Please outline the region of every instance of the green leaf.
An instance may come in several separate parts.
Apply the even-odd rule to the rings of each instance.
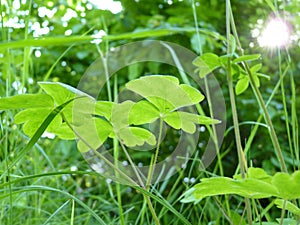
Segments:
[[[260,87],[260,81],[256,73],[251,74],[253,75],[254,82],[257,87]]]
[[[191,100],[192,102],[192,103],[196,104],[204,100],[205,97],[196,89],[192,87],[189,85],[185,84],[181,84],[180,86],[185,92]]]
[[[164,121],[172,127],[176,129],[181,129],[186,132],[189,133],[193,133],[197,130],[195,124],[207,124],[205,125],[219,123],[220,121],[212,119],[208,117],[200,115],[190,113],[181,111],[175,111],[177,112],[172,112],[167,114],[164,119]]]
[[[300,216],[300,208],[299,208],[294,204],[289,201],[284,200],[280,199],[276,199],[274,203],[275,203],[278,208],[287,210],[292,213],[296,215]]]
[[[195,197],[193,193],[195,189],[193,187],[191,188],[182,195],[183,198],[179,201],[182,203],[189,203],[194,202],[194,204],[196,204],[200,202],[201,200],[200,198],[200,200],[196,198]]]
[[[118,104],[114,104],[112,108],[112,111],[111,122],[116,132],[122,129],[123,128],[128,127],[130,123],[129,119],[129,115],[132,108],[135,104],[134,102],[128,100]]]
[[[129,147],[140,146],[145,145],[143,144],[147,143],[151,145],[155,145],[156,143],[156,139],[154,135],[149,131],[145,129],[137,127],[128,127],[121,129],[117,134],[120,141],[125,145]]]
[[[159,118],[160,118],[160,114],[158,110],[154,105],[149,102],[145,100],[141,100],[132,106],[129,117],[129,124],[139,125],[153,122]]]
[[[145,129],[137,127],[129,127],[129,123],[130,124],[135,121],[138,123],[142,122],[143,118],[138,118],[138,116],[133,115],[132,110],[139,113],[142,109],[139,107],[144,106],[153,108],[153,106],[148,104],[146,106],[143,102],[141,103],[135,103],[131,101],[126,101],[121,103],[113,105],[112,112],[111,122],[113,127],[114,132],[122,143],[128,147],[139,146],[143,145],[145,142],[153,146],[156,142],[155,136],[149,131]],[[134,108],[135,105],[138,108]],[[148,116],[151,114],[149,112]]]
[[[28,143],[13,160],[10,164],[7,170],[9,170],[15,166],[20,159],[24,157],[24,156],[35,144],[46,130],[48,126],[61,111],[65,107],[71,102],[74,100],[71,100],[67,102],[54,108],[46,118],[41,124],[36,131]]]
[[[278,197],[288,200],[289,199],[293,199],[300,198],[300,193],[299,189],[300,185],[300,171],[296,171],[291,175],[286,173],[280,172],[275,174],[272,180],[272,184],[278,189],[279,193]]]
[[[273,196],[287,200],[300,198],[299,185],[300,187],[300,171],[295,171],[292,175],[285,173],[279,172],[272,176],[267,175],[262,169],[258,168],[249,168],[245,178],[242,180],[241,175],[237,176],[233,179],[225,177],[217,177],[202,179],[200,184],[195,185],[195,191],[194,193],[196,198],[202,198],[210,196],[225,194],[235,194],[240,195],[244,197],[251,198],[264,198]]]
[[[108,120],[112,119],[111,118],[112,113],[112,109],[114,104],[113,102],[103,101],[97,101],[95,104],[95,115],[103,116],[104,117]]]
[[[230,213],[230,218],[233,223],[233,224],[240,225],[247,225],[246,221],[245,220],[237,211],[231,210]]]
[[[201,180],[201,183],[195,185],[195,190],[194,194],[196,198],[203,198],[211,196],[229,194],[236,194],[244,197],[251,198],[265,198],[277,195],[277,189],[272,185],[267,182],[258,179],[250,178],[245,179],[241,180],[235,180],[230,178],[224,177],[215,177],[211,178],[205,178]]]
[[[72,140],[77,139],[77,137],[70,127],[64,122],[65,123],[62,123],[57,129],[56,128],[54,132],[60,139],[67,140]]]
[[[129,72],[128,70],[128,80],[132,80],[137,78],[137,77],[141,76],[142,70],[143,72],[143,67],[141,63],[134,63],[136,64],[129,65],[128,68]]]
[[[262,64],[260,63],[261,64],[257,64],[250,68],[251,72],[254,73],[258,72],[262,67]]]
[[[85,96],[90,98],[93,99],[92,97],[81,91],[68,85],[58,82],[38,82],[38,83],[43,90],[54,99],[54,100],[58,105],[68,101],[68,100],[73,99],[77,96]]]
[[[199,76],[202,78],[204,77],[220,66],[221,66],[221,64],[217,55],[212,53],[206,53],[196,58],[193,62],[194,65],[198,67],[199,72]]]
[[[239,57],[234,60],[233,59],[233,63],[237,63],[245,61],[253,61],[259,59],[261,56],[261,54],[254,54],[250,55],[244,55]]]
[[[274,222],[260,222],[256,223],[251,223],[254,225],[280,225],[278,223]]]
[[[161,113],[166,113],[182,107],[187,106],[193,105],[199,103],[204,98],[202,94],[196,89],[192,87],[188,87],[185,85],[179,85],[179,80],[175,77],[171,76],[155,75],[150,76],[146,76],[129,82],[125,85],[129,90],[133,91],[142,96],[158,108]]]
[[[24,123],[23,128],[24,133],[30,137],[32,137],[36,132],[41,125],[52,111],[54,109],[50,108],[30,108],[25,110],[24,110],[15,115],[15,123],[20,124]],[[55,117],[47,127],[47,131],[51,132],[55,132],[57,128],[61,125],[62,121],[61,117]]]
[[[237,95],[239,95],[245,91],[246,91],[247,87],[248,89],[249,83],[249,78],[246,76],[241,79],[239,79],[235,87],[235,91]]]
[[[113,131],[113,129],[110,123],[104,120],[99,118],[91,117],[90,119],[85,122],[82,126],[75,128],[76,133],[79,137],[79,142],[78,140],[77,146],[80,152],[86,152],[92,149],[95,150],[102,146],[105,141]]]
[[[16,109],[35,108],[50,107],[54,107],[54,102],[51,96],[50,96],[46,94],[22,94],[10,97],[0,98],[0,110]]]

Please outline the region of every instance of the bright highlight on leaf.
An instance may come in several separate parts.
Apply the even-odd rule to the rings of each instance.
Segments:
[[[266,26],[265,30],[262,33],[260,37],[258,37],[258,42],[260,46],[265,47],[275,48],[276,47],[283,47],[289,44],[290,40],[291,32],[289,27],[287,23],[283,20],[279,18],[275,18],[271,20],[270,20]]]

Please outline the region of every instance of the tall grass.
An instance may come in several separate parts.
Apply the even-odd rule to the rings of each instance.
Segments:
[[[190,158],[190,162],[186,168],[181,168],[178,174],[169,179],[145,188],[134,186],[127,186],[112,182],[91,170],[77,150],[73,142],[54,139],[41,138],[46,127],[64,106],[58,106],[46,120],[31,140],[22,134],[20,127],[14,125],[13,116],[15,112],[10,111],[0,112],[0,159],[0,224],[137,224],[162,224],[207,224],[211,223],[220,224],[234,224],[235,219],[240,214],[243,220],[247,217],[248,224],[255,222],[262,222],[263,215],[269,221],[274,220],[272,210],[275,202],[269,202],[267,206],[262,206],[261,202],[244,199],[241,204],[241,198],[234,196],[217,197],[209,199],[204,199],[198,204],[184,204],[180,202],[183,193],[204,177],[224,176],[224,159],[232,149],[232,145],[225,149],[219,149],[217,141],[215,144],[218,154],[215,164],[205,171],[199,171],[199,150]],[[299,135],[297,113],[297,92],[294,75],[290,68],[293,63],[286,49],[287,58],[283,58],[282,50],[278,50],[278,70],[279,78],[270,96],[265,100],[260,90],[255,85],[252,77],[251,85],[261,111],[256,121],[252,122],[253,126],[249,135],[244,145],[239,130],[242,124],[239,120],[239,109],[235,102],[234,85],[229,68],[228,72],[228,89],[230,93],[230,101],[232,109],[235,141],[239,163],[234,170],[239,171],[244,175],[247,170],[247,164],[251,165],[251,158],[248,158],[253,147],[253,143],[258,135],[258,126],[267,127],[276,154],[282,170],[286,172],[300,169],[299,148]],[[81,43],[88,43],[95,38],[87,33],[81,36],[63,37],[47,37],[43,39],[32,39],[29,32],[30,15],[25,19],[24,39],[11,41],[9,29],[2,24],[0,50],[3,55],[1,69],[2,75],[1,79],[5,80],[5,88],[0,90],[1,97],[15,95],[26,88],[27,92],[36,91],[36,87],[28,82],[29,78],[35,79],[36,75],[32,65],[34,58],[32,54],[32,47],[52,48],[58,46],[66,47],[44,76],[42,80],[51,80],[54,69],[63,58],[68,56],[70,49]],[[111,42],[115,41],[159,37],[181,33],[197,33],[200,41],[200,35],[207,35],[222,41],[227,41],[227,53],[230,54],[230,33],[234,33],[239,49],[243,49],[236,28],[229,0],[227,0],[227,38],[198,27],[194,0],[190,9],[193,13],[196,27],[184,28],[173,28],[142,31],[117,35],[110,35],[103,37],[104,49],[108,50]],[[287,137],[288,149],[283,149],[278,139],[278,133],[269,113],[268,108],[274,97],[279,95],[282,101],[284,112],[284,123]],[[117,101],[116,97],[120,88],[118,75],[115,80],[107,86],[108,100]],[[7,9],[10,13],[6,14],[6,20],[14,16],[11,0],[7,2],[7,6],[0,1],[0,16]],[[115,160],[119,160],[120,145],[115,139],[113,147]],[[244,63],[244,67],[250,77],[252,76],[248,64]],[[22,58],[21,65],[16,62],[21,50]],[[105,55],[100,48],[95,48],[103,59]],[[17,80],[19,84],[17,90],[12,86]],[[216,132],[213,127],[209,133],[216,136]],[[281,224],[285,216],[283,208],[281,215]],[[32,1],[28,1],[28,9],[30,13]],[[201,45],[199,40],[199,54],[202,54]],[[288,62],[283,68],[284,61]],[[187,82],[186,77],[181,78]],[[290,161],[286,160],[291,157]]]

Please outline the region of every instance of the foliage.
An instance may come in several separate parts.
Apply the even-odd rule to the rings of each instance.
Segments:
[[[286,18],[296,35],[299,29],[299,1],[230,1],[234,20],[230,22],[231,32],[226,37],[226,1],[202,0],[145,1],[121,0],[123,10],[115,15],[109,10],[99,9],[88,1],[71,0],[49,1],[19,1],[1,1],[0,12],[1,34],[0,55],[0,224],[155,224],[154,214],[161,224],[299,224],[299,134],[298,130],[299,88],[298,43],[292,43],[290,48],[272,50],[259,47],[254,30],[262,32],[264,22],[275,16]],[[212,72],[217,77],[226,99],[228,126],[222,146],[216,148],[217,158],[205,171],[199,160],[207,145],[206,138],[214,135],[218,121],[211,119],[210,99],[209,93],[201,93],[195,88],[197,80],[185,80],[178,69],[161,63],[149,62],[135,64],[116,72],[98,99],[75,88],[89,65],[109,50],[124,44],[146,39],[171,41],[194,51],[200,55],[193,62],[196,72],[205,83]],[[76,147],[85,155],[89,150],[104,147],[125,165],[129,163],[122,146],[127,150],[139,166],[166,159],[184,132],[188,134],[199,135],[199,142],[194,155],[184,159],[187,163],[179,172],[168,180],[143,187],[121,185],[92,171]],[[236,153],[237,125],[240,131],[240,138],[245,159],[247,173],[238,175],[240,159]],[[233,115],[231,89],[227,83],[229,70],[231,72],[238,116],[236,125],[232,120]],[[118,93],[126,89],[140,100],[117,102]],[[162,122],[162,130],[168,127],[167,139],[159,143],[159,129],[150,126]],[[282,154],[288,172],[278,172],[282,166],[278,161],[278,153]],[[157,147],[157,151],[133,151],[137,145],[141,149],[148,145]],[[280,146],[280,151],[274,152],[275,138]],[[270,138],[269,134],[272,127],[276,136]],[[250,202],[250,217],[247,212],[247,202]],[[118,171],[118,165],[111,163],[111,167]],[[23,124],[23,132],[16,124]],[[144,179],[151,180],[151,173]],[[107,168],[100,166],[99,172]],[[266,110],[262,110],[263,102]]]

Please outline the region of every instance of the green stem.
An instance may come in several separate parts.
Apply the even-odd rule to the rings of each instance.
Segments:
[[[283,76],[281,64],[282,62],[281,57],[280,50],[278,47],[278,63],[279,73],[281,88],[281,93],[283,106],[285,119],[286,130],[288,139],[289,147],[289,148],[291,152],[292,158],[294,158],[293,155],[293,151],[291,135],[289,122],[289,118],[288,113],[286,100],[285,95],[284,79],[282,78]]]
[[[138,179],[141,187],[146,191],[148,191],[142,180],[140,175],[138,171],[129,154],[125,147],[121,142],[120,144],[126,156]],[[145,198],[148,205],[150,211],[156,224],[156,225],[160,225],[160,223],[155,211],[152,204],[150,197],[144,194],[143,194]]]
[[[219,146],[216,129],[216,127],[213,123],[212,128],[212,133],[215,147],[217,154],[217,158],[219,166],[220,171],[220,175],[223,176],[224,175],[222,163],[221,158],[219,152]],[[200,33],[197,20],[197,13],[195,3],[195,1],[194,0],[192,1],[192,5],[194,20],[196,33],[197,39],[197,43],[199,50],[199,54],[201,55],[203,54],[202,49],[200,34]],[[210,91],[207,80],[207,78],[205,75],[204,80],[206,92],[206,96],[208,103],[210,116],[213,118],[214,118],[214,114],[211,102],[211,96]]]
[[[281,169],[283,172],[287,172],[286,163],[285,165],[284,159],[275,130],[269,114],[261,94],[258,88],[255,84],[252,72],[251,71],[247,62],[243,62],[242,64],[244,67],[246,71],[249,76],[251,86],[258,102],[260,107],[263,112],[265,119],[266,122],[269,127],[269,131],[271,140],[275,149],[275,152],[280,163]],[[241,53],[241,57],[244,54],[243,49],[240,43],[233,17],[231,19],[231,23],[233,24],[232,28],[233,32],[234,35]],[[232,16],[232,12],[230,8],[230,12]]]
[[[244,178],[245,176],[245,171],[247,168],[247,164],[244,153],[242,148],[241,141],[237,111],[236,107],[235,96],[233,86],[232,74],[231,69],[231,57],[228,57],[227,66],[227,78],[230,97],[230,101],[232,109],[232,114],[234,127],[236,144],[241,172],[242,177]],[[227,48],[227,53],[229,56],[231,52],[230,39],[230,33],[231,29],[230,25],[231,17],[231,9],[230,0],[226,0],[226,26]],[[245,202],[248,220],[249,225],[252,225],[252,220],[250,202],[248,198],[245,198]]]
[[[121,192],[120,187],[120,185],[117,181],[116,186],[116,190],[118,205],[120,217],[120,221],[121,225],[125,225],[125,221],[122,204]],[[116,168],[118,168],[119,152],[119,142],[117,138],[114,138],[113,140],[114,158],[114,164]],[[118,78],[116,74],[114,81],[114,101],[116,102],[119,100],[117,99],[118,93]],[[120,175],[119,174],[116,170],[115,173],[115,175],[117,178],[118,179]]]
[[[255,84],[255,82],[251,71],[248,64],[245,61],[243,64],[248,74],[250,79],[250,83],[255,95],[264,114],[265,119],[267,124],[269,127],[269,131],[271,139],[275,149],[275,152],[280,163],[281,169],[283,172],[287,172],[287,168],[285,163],[277,136],[272,122],[269,114],[261,94],[258,88]]]
[[[154,160],[152,162],[147,180],[146,187],[147,190],[149,190],[151,182],[152,181],[155,169],[155,165],[157,161],[160,148],[160,144],[162,136],[163,123],[163,119],[161,118],[160,117],[159,130],[159,134],[157,142],[157,144],[155,152]]]

